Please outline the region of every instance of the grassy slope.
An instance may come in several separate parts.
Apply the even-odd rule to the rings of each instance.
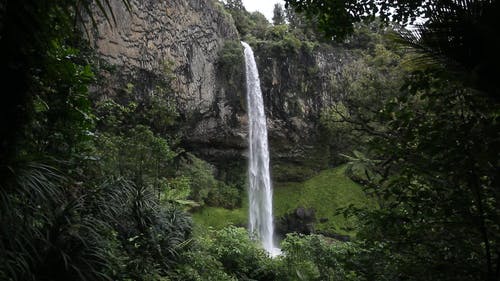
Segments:
[[[247,224],[247,213],[248,205],[245,199],[242,208],[230,210],[218,207],[205,207],[199,211],[193,213],[193,218],[196,224],[201,225],[207,227],[213,227],[219,229],[229,225],[244,226]]]
[[[342,207],[349,205],[375,207],[375,202],[365,196],[360,186],[352,181],[344,174],[345,166],[341,166],[336,168],[323,171],[311,178],[303,182],[297,183],[280,183],[275,185],[274,190],[274,211],[276,216],[280,216],[300,206],[314,208],[316,211],[317,222],[316,229],[321,230],[325,230],[336,233],[353,235],[354,231],[355,221],[347,220],[342,216],[334,214],[336,209]],[[228,210],[222,208],[208,207],[201,210],[193,215],[195,222],[204,226],[211,226],[215,228],[219,228],[231,224],[244,226],[247,222],[247,210],[248,206],[244,198],[245,204],[240,209]],[[324,223],[319,223],[319,218],[325,218],[329,220]]]

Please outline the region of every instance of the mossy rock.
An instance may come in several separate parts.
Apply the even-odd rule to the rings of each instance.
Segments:
[[[272,165],[272,175],[273,181],[278,182],[299,182],[307,179],[313,176],[315,172],[312,168],[304,166],[305,165],[286,163],[278,163]]]

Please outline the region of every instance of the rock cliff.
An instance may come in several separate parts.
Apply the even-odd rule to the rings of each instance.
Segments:
[[[341,93],[336,93],[333,84],[333,77],[339,75],[345,63],[352,59],[352,54],[344,48],[324,44],[312,46],[305,44],[293,47],[260,42],[254,46],[261,75],[261,83],[269,120],[269,135],[273,161],[272,162],[275,180],[283,181],[294,180],[301,180],[310,176],[316,171],[327,167],[331,158],[329,143],[323,137],[319,123],[320,115],[323,109],[339,99]]]
[[[130,13],[118,0],[111,0],[111,6],[117,22],[113,27],[101,17],[97,19],[97,28],[90,31],[90,40],[98,54],[109,66],[102,71],[101,76],[105,78],[99,83],[97,91],[102,96],[114,96],[129,85],[133,85],[134,95],[146,95],[157,90],[166,81],[171,89],[171,97],[175,102],[179,112],[183,146],[222,169],[232,161],[238,162],[237,166],[244,166],[245,160],[247,125],[243,68],[222,72],[219,57],[226,43],[239,41],[239,36],[231,16],[224,11],[222,4],[214,0],[132,0]],[[340,49],[317,46],[313,48],[302,47],[291,52],[261,43],[252,44],[256,55],[268,117],[270,143],[275,179],[282,180],[297,180],[308,176],[310,172],[324,167],[326,154],[321,145],[321,136],[318,132],[318,120],[321,109],[332,101],[331,77],[340,71],[343,59],[349,57]],[[308,166],[300,173],[295,173],[289,165]]]
[[[225,142],[224,139],[234,137],[244,138],[244,129],[228,123],[232,120],[235,113],[225,102],[231,94],[226,92],[224,88],[220,86],[217,67],[219,52],[227,40],[238,40],[238,34],[231,17],[223,11],[221,4],[215,1],[199,0],[131,0],[131,12],[127,11],[120,0],[112,0],[111,5],[117,24],[109,24],[102,16],[98,18],[97,27],[90,35],[90,40],[100,57],[111,66],[112,71],[103,71],[104,78],[99,85],[98,91],[106,95],[115,96],[117,92],[131,84],[134,88],[134,94],[143,95],[153,91],[167,79],[173,93],[175,102],[184,124],[185,138],[188,143],[205,143],[210,145]]]

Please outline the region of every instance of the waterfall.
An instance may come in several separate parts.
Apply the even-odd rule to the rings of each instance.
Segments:
[[[280,255],[280,250],[275,246],[274,239],[274,232],[272,200],[272,193],[269,168],[269,160],[268,141],[266,119],[258,72],[252,49],[247,43],[241,42],[244,47],[245,62],[246,68],[247,98],[249,125],[249,165],[248,169],[249,181],[249,187],[248,191],[249,199],[249,226],[251,235],[261,241],[263,247],[272,256]]]

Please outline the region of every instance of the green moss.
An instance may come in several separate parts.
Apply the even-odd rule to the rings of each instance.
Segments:
[[[278,182],[286,182],[284,181],[293,182],[297,182],[302,181],[311,177],[316,173],[312,168],[302,165],[287,163],[275,163],[272,167],[272,175],[273,181]]]
[[[228,99],[229,105],[235,109],[242,109],[246,107],[246,102],[244,89],[243,85],[245,85],[245,75],[244,71],[245,67],[244,60],[244,49],[240,42],[236,40],[229,40],[225,42],[223,47],[219,53],[217,64],[218,76],[228,94],[226,98]]]
[[[274,202],[274,214],[279,217],[293,210],[299,206],[298,203],[303,195],[304,183],[292,182],[288,183],[283,183],[277,184],[274,188],[274,192],[273,196]]]
[[[247,208],[246,206],[241,208],[231,210],[218,207],[206,207],[197,212],[193,213],[193,219],[196,224],[206,227],[212,227],[216,229],[221,229],[229,225],[244,226],[246,225],[248,220]]]
[[[278,183],[274,188],[274,213],[277,218],[291,211],[300,206],[315,209],[318,221],[316,225],[317,230],[349,235],[355,235],[356,220],[352,219],[347,219],[340,215],[334,215],[337,209],[352,204],[358,207],[376,208],[376,202],[364,194],[362,187],[351,180],[345,174],[346,165],[343,165],[336,168],[325,170],[308,180],[301,182]],[[228,225],[239,225],[243,226],[247,224],[247,216],[248,203],[246,198],[244,198],[242,208],[231,210],[220,208],[207,207],[193,214],[195,222],[206,227],[210,226],[219,229]],[[318,222],[320,218],[324,218],[328,220],[323,223]]]
[[[330,153],[330,147],[322,143],[316,142],[314,144],[314,148],[306,149],[299,155],[297,154],[292,160],[284,159],[279,159],[279,156],[271,155],[277,159],[272,162],[272,171],[271,175],[274,183],[279,184],[285,182],[302,182],[318,174],[318,172],[326,169],[329,167]],[[274,150],[276,154],[283,153],[290,149],[287,143],[282,140],[271,140],[271,146]]]
[[[318,221],[315,227],[318,230],[342,234],[354,235],[356,223],[355,219],[347,219],[340,215],[334,215],[338,208],[346,207],[352,204],[357,207],[362,207],[375,208],[375,201],[366,196],[363,191],[361,186],[349,179],[345,174],[346,165],[343,165],[336,168],[322,171],[317,175],[301,183],[285,183],[276,185],[274,191],[274,204],[275,215],[279,217],[299,206],[315,209]],[[319,222],[320,217],[329,220],[324,223]]]

